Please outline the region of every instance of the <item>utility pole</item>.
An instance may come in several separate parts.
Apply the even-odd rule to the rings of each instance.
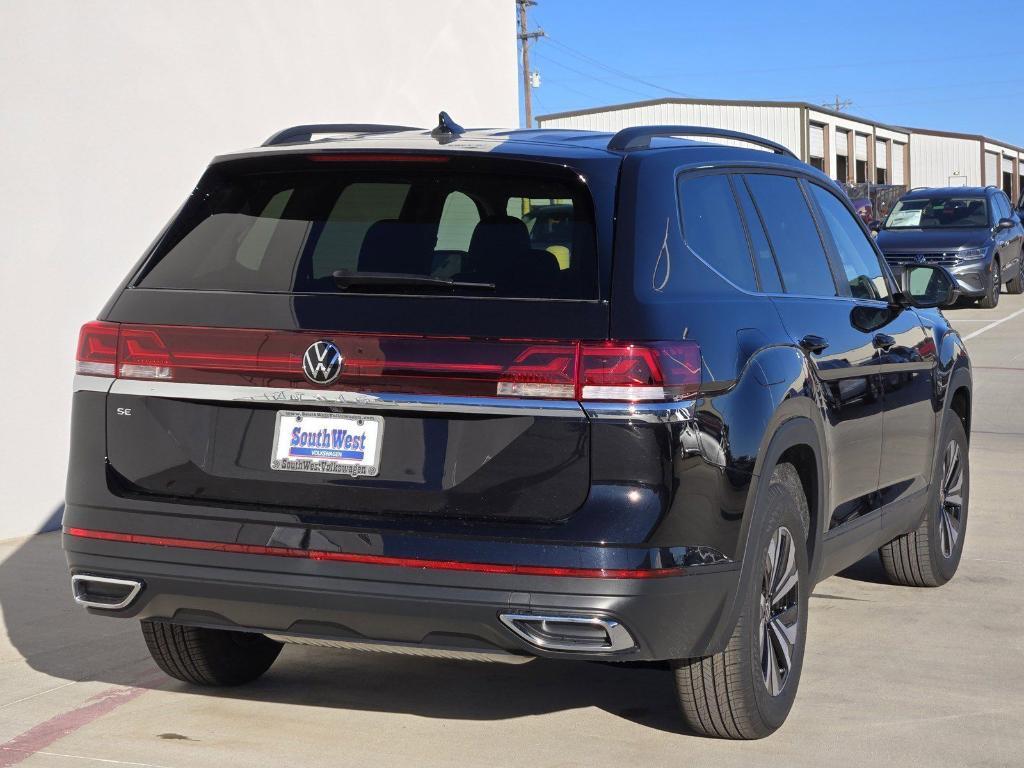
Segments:
[[[532,74],[529,63],[529,46],[531,40],[544,36],[544,30],[528,31],[527,10],[528,6],[536,5],[535,0],[516,0],[518,8],[519,32],[517,36],[521,45],[524,106],[524,122],[526,128],[532,128]]]
[[[840,96],[836,95],[834,103],[824,103],[822,106],[834,109],[836,111],[842,111],[852,106],[853,102],[850,100],[840,100]]]

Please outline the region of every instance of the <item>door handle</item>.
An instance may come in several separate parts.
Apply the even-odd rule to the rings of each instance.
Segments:
[[[888,351],[897,343],[894,337],[890,335],[882,333],[877,333],[873,339],[873,346],[877,349]]]
[[[801,338],[799,342],[799,346],[806,351],[815,354],[821,354],[829,346],[829,342],[824,338],[820,336],[812,334],[808,334]]]

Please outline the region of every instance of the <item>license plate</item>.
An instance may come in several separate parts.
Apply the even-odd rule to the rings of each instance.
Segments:
[[[379,461],[384,423],[381,417],[287,411],[279,411],[276,416],[276,425],[270,467],[275,470],[341,474],[356,476],[376,476],[379,471]]]

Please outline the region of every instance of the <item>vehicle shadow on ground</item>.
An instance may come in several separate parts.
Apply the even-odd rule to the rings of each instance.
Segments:
[[[540,659],[519,665],[433,659],[293,646],[287,646],[269,673],[252,685],[228,689],[201,689],[162,677],[149,657],[136,621],[91,616],[73,603],[58,533],[37,535],[23,542],[0,564],[0,607],[10,644],[32,669],[58,679],[151,687],[217,698],[411,714],[432,718],[484,720],[508,719],[593,706],[645,727],[683,734],[671,673],[667,667],[569,662]]]
[[[838,577],[862,582],[886,585],[892,584],[887,577],[877,551],[865,557],[837,574]]]

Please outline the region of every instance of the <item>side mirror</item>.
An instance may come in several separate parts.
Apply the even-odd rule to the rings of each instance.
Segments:
[[[1015,223],[1013,219],[1004,217],[999,220],[995,228],[996,232],[1010,229],[1014,227]]]
[[[882,227],[882,222],[879,220],[873,220],[868,224],[870,231],[871,231],[876,233],[880,231]]]
[[[903,288],[902,297],[905,303],[917,308],[950,307],[958,300],[960,292],[956,280],[946,268],[937,265],[921,264],[907,264],[902,274]]]

